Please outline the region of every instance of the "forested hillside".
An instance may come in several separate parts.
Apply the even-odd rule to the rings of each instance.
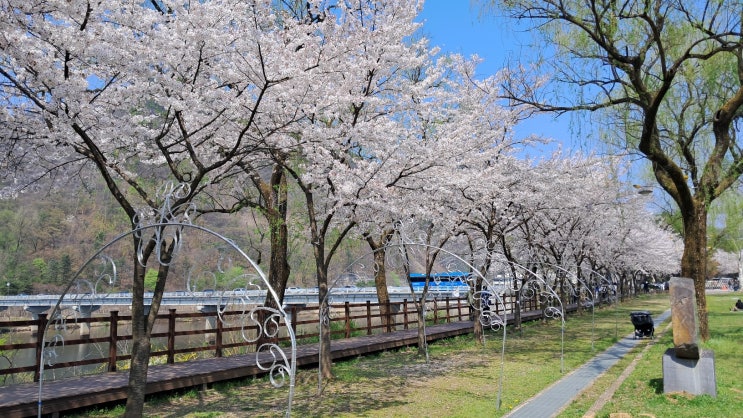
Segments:
[[[12,293],[51,292],[58,288],[68,279],[88,254],[126,228],[127,221],[103,190],[80,189],[74,190],[67,189],[49,193],[33,193],[19,195],[16,199],[0,201],[0,276],[6,287],[5,291]]]
[[[62,190],[21,194],[17,198],[0,200],[0,275],[2,282],[2,294],[18,294],[57,293],[83,263],[105,244],[132,228],[120,208],[102,185],[75,186],[71,181],[68,186]],[[194,222],[236,242],[242,249],[265,269],[269,255],[268,230],[261,222],[263,218],[246,209],[236,214],[206,214],[198,217]],[[295,207],[292,218],[292,231],[289,262],[291,267],[290,286],[315,286],[313,268],[311,250],[307,243],[301,222],[300,207]],[[337,271],[361,252],[366,251],[364,243],[356,240],[348,240],[347,248],[338,253]],[[182,286],[179,280],[172,280],[174,286]]]

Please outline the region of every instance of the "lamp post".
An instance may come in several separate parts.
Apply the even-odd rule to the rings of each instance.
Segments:
[[[7,282],[6,285],[6,296],[9,296],[10,295],[9,291],[10,293],[10,284],[11,286],[10,282]]]

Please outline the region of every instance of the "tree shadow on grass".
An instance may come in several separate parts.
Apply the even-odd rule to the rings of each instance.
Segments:
[[[656,379],[651,379],[648,384],[649,387],[653,389],[656,394],[661,394],[664,392],[663,383],[663,378],[654,378]]]

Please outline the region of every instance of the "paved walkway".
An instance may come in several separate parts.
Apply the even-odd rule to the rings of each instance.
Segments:
[[[642,340],[633,338],[633,332],[605,351],[522,404],[505,416],[507,418],[546,418],[555,416],[566,407],[575,397],[592,384],[594,380],[616,363]],[[654,318],[653,318],[656,330],[666,320],[670,317],[671,312],[669,310]]]

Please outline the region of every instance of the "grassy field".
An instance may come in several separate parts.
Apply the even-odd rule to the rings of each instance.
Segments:
[[[693,397],[683,394],[663,394],[663,384],[662,357],[666,349],[673,346],[672,332],[669,328],[651,345],[643,352],[628,356],[596,382],[593,387],[580,396],[560,417],[583,417],[586,411],[594,404],[600,393],[605,391],[619,378],[620,374],[630,366],[634,367],[633,371],[612,395],[611,399],[596,412],[595,417],[608,417],[613,413],[624,412],[636,417],[710,417],[743,417],[743,312],[731,312],[730,308],[742,294],[727,294],[707,295],[711,337],[702,347],[714,351],[717,388],[717,398],[706,395]]]
[[[508,329],[505,348],[505,362],[501,360],[503,332],[490,332],[485,345],[475,344],[470,337],[461,337],[431,344],[429,363],[417,356],[415,348],[383,353],[337,363],[334,367],[335,378],[325,384],[322,394],[318,394],[317,369],[298,370],[292,413],[296,417],[409,417],[443,417],[502,416],[634,330],[628,314],[634,310],[649,310],[655,317],[669,308],[668,295],[651,295],[614,306],[570,317],[561,328],[560,320],[527,324],[520,332]],[[715,350],[718,398],[663,395],[662,389],[661,355],[672,343],[670,331],[663,333],[665,326],[656,329],[656,340],[642,340],[632,352],[601,377],[559,416],[564,417],[583,417],[586,413],[596,411],[595,416],[606,417],[615,412],[624,412],[636,417],[714,417],[743,415],[743,362],[740,357],[743,340],[743,312],[729,312],[730,306],[739,295],[709,295],[711,339],[704,347]],[[266,379],[250,379],[217,384],[206,390],[195,390],[149,399],[144,412],[147,417],[204,417],[283,416],[287,390],[270,388]],[[122,415],[123,408],[118,408],[84,412],[81,416],[113,417]],[[598,402],[619,379],[626,370],[632,371],[608,401]],[[502,406],[496,408],[499,392]]]

